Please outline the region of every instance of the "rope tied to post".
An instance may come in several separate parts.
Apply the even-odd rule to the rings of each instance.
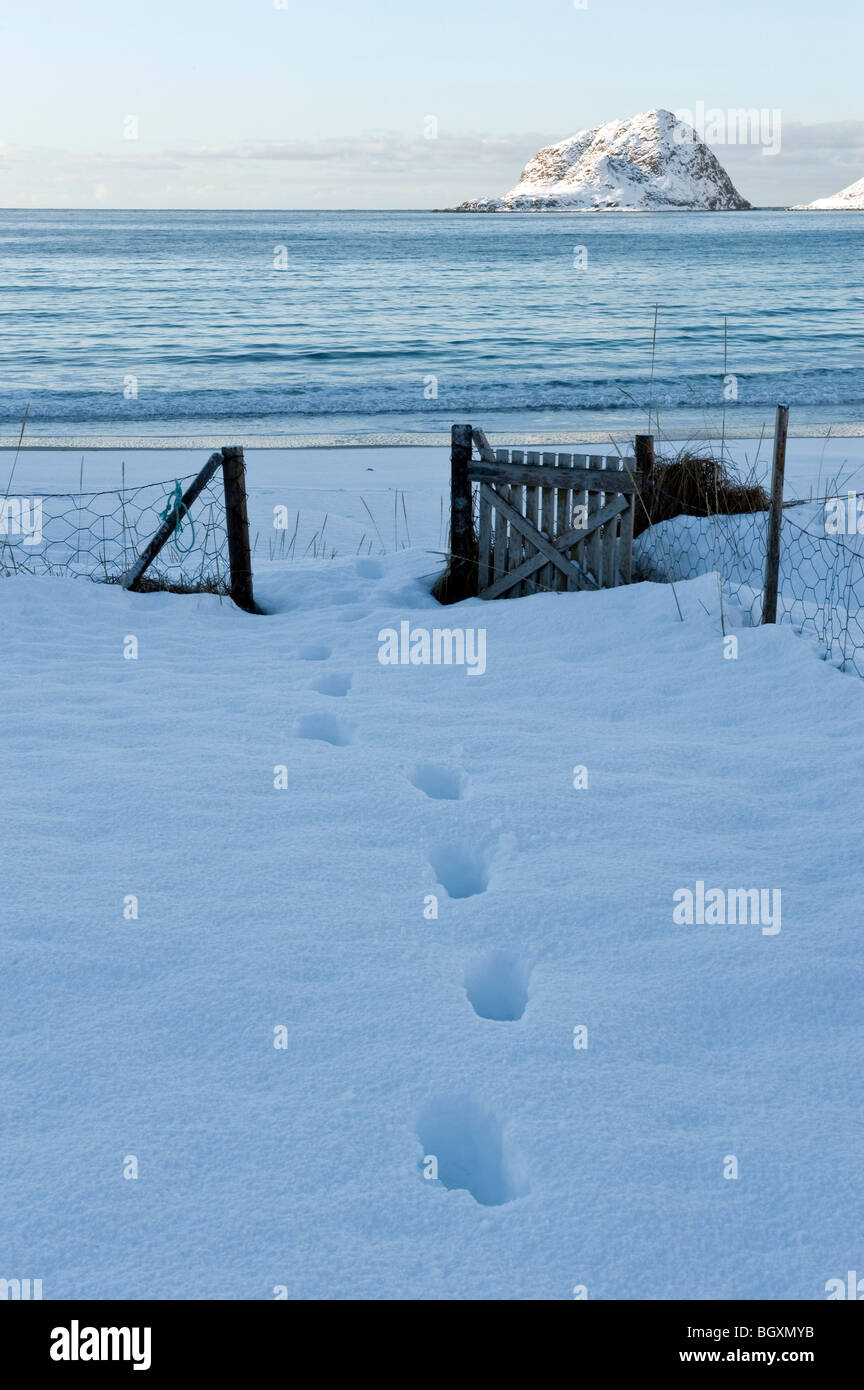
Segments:
[[[173,513],[175,517],[175,525],[172,540],[177,550],[182,554],[188,554],[195,546],[195,526],[188,508],[184,504],[181,486],[179,481],[175,480],[173,492],[170,496],[164,509],[160,514],[161,520],[166,521]],[[188,545],[183,547],[180,543],[180,538],[187,520],[191,531],[191,537]]]

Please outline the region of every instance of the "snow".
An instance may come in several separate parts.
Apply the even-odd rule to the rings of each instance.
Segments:
[[[4,1273],[43,1279],[45,1298],[264,1298],[570,1299],[579,1285],[593,1298],[824,1298],[826,1281],[861,1267],[862,970],[858,904],[862,686],[828,666],[789,627],[753,628],[727,607],[739,658],[725,659],[714,576],[675,585],[646,583],[615,591],[438,607],[429,596],[444,451],[405,484],[413,546],[395,553],[256,563],[256,592],[268,615],[252,617],[211,596],[135,595],[77,580],[18,578],[1,582],[4,815],[2,974]],[[782,930],[673,923],[673,893],[698,884],[782,890]],[[381,665],[379,633],[410,625],[486,629],[486,673],[472,680],[463,666]],[[353,525],[365,479],[321,462],[315,487],[347,487],[329,506]],[[738,1157],[738,1180],[722,1177],[728,1154]],[[587,767],[588,788],[573,788],[575,766]],[[123,659],[127,637],[138,638],[138,660]],[[139,900],[138,920],[123,917],[129,894]]]
[[[800,205],[792,210],[864,210],[864,177],[832,196],[816,200],[808,205]]]
[[[660,108],[623,121],[612,121],[541,149],[523,170],[519,184],[502,198],[482,198],[463,203],[458,211],[496,211],[554,209],[585,210],[652,210],[673,208],[744,209],[750,205],[738,194],[718,160],[689,124]]]
[[[842,511],[839,534],[833,504],[807,503],[784,508],[778,581],[779,621],[791,622],[797,633],[812,641],[822,657],[864,678],[864,584],[864,535],[848,529],[848,503],[845,494],[835,500]],[[634,563],[641,578],[677,581],[715,572],[723,576],[723,593],[757,625],[761,620],[767,529],[767,512],[749,515],[702,518],[682,515],[646,531],[634,542]],[[852,527],[857,524],[857,502],[853,503]]]

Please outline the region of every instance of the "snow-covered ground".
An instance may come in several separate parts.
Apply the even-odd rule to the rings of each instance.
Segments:
[[[791,623],[797,632],[813,641],[820,655],[864,679],[864,535],[848,529],[850,512],[845,491],[833,503],[804,503],[783,509],[778,592],[778,621]],[[679,516],[645,531],[634,543],[634,563],[641,579],[675,581],[712,573],[722,576],[724,596],[745,613],[751,625],[761,622],[768,514],[759,512],[749,515],[705,517]],[[834,506],[840,506],[844,531],[836,531]],[[853,506],[852,527],[858,521]]]
[[[2,1066],[3,1275],[43,1279],[44,1297],[410,1298],[630,1298],[825,1298],[825,1283],[862,1267],[862,959],[857,866],[861,812],[862,684],[835,671],[787,626],[749,629],[735,609],[724,614],[738,657],[721,635],[717,582],[711,575],[675,586],[648,583],[599,594],[549,595],[441,610],[430,598],[447,456],[440,451],[410,472],[387,452],[286,480],[280,460],[251,503],[262,527],[289,486],[307,490],[306,507],[343,519],[346,545],[334,560],[256,561],[256,591],[269,616],[252,617],[211,596],[134,595],[81,581],[23,578],[0,581],[3,725]],[[421,628],[485,629],[485,667],[380,664],[380,633]],[[676,893],[698,886],[780,891],[780,922],[690,926],[674,920]],[[395,487],[406,490],[411,549],[354,555],[365,514],[360,497],[392,518]]]

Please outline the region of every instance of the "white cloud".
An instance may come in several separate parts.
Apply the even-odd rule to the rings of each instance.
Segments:
[[[149,151],[138,146],[119,153],[72,151],[55,148],[0,145],[3,206],[83,206],[92,206],[94,183],[101,187],[100,204],[118,207],[164,207],[167,197],[183,208],[400,207],[451,206],[465,198],[503,192],[514,185],[525,162],[542,146],[573,132],[552,131],[500,136],[477,135],[408,140],[392,132],[311,140],[249,140],[221,146],[195,146]],[[804,202],[833,192],[864,174],[864,120],[816,124],[784,123],[781,154],[767,159],[758,146],[715,146],[715,152],[743,194],[758,205]]]

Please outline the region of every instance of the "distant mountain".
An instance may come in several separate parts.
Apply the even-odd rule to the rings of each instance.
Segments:
[[[501,198],[480,198],[462,203],[455,211],[484,212],[559,209],[583,210],[746,209],[751,205],[739,195],[722,166],[690,125],[677,119],[671,112],[659,108],[624,121],[613,121],[544,148],[524,167],[519,184]]]
[[[792,210],[864,210],[864,177],[832,196],[817,200],[807,205],[798,205]]]

